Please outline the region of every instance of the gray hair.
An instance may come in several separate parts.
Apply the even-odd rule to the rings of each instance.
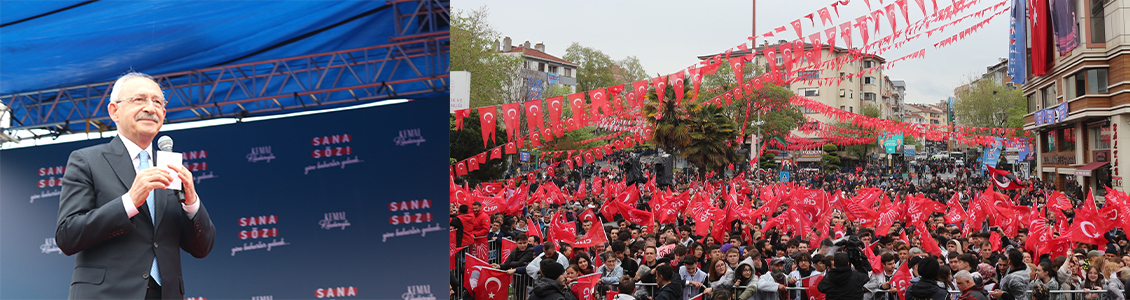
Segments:
[[[114,103],[121,102],[120,95],[120,87],[127,81],[134,78],[145,78],[155,82],[152,76],[143,73],[131,71],[131,72],[125,74],[118,78],[113,85],[110,95],[110,102]]]
[[[955,280],[963,278],[969,280],[973,280],[973,277],[971,273],[967,270],[961,270],[954,275]]]
[[[922,249],[921,249],[917,247],[914,247],[910,249],[908,253],[911,255],[913,255],[923,253]]]

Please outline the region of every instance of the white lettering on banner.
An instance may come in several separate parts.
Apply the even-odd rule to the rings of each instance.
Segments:
[[[194,178],[197,184],[198,184],[205,179],[210,179],[218,177],[214,175],[214,172],[210,172],[206,174],[202,174],[198,176],[194,176]]]
[[[435,300],[434,295],[430,291],[430,285],[413,285],[408,287],[407,292],[401,295],[403,300]]]
[[[326,288],[320,288],[316,290],[315,294],[316,298],[336,297],[353,296],[357,296],[357,288],[352,286],[348,287]]]
[[[232,248],[232,256],[235,256],[236,252],[251,250],[264,249],[269,251],[274,247],[288,245],[291,243],[286,243],[284,239],[276,239],[271,242],[267,243],[260,241],[252,243],[245,243],[241,246],[237,246]]]
[[[327,161],[325,160],[318,161],[313,165],[304,166],[304,175],[309,175],[311,171],[330,168],[338,168],[345,169],[348,165],[365,162],[359,158],[359,156],[353,155],[353,148],[349,145],[340,145],[352,142],[353,138],[350,134],[338,134],[338,135],[315,137],[312,140],[312,145],[316,147],[312,152],[311,158],[320,159],[333,158]],[[338,156],[343,156],[345,160],[337,160]]]
[[[421,229],[414,226],[406,229],[404,228],[398,228],[392,232],[387,232],[382,234],[382,242],[387,242],[387,239],[391,237],[398,237],[403,236],[414,235],[418,234],[422,237],[426,236],[427,233],[432,232],[443,230],[447,230],[438,223],[432,223]]]
[[[422,136],[419,128],[414,129],[400,130],[398,136],[394,139],[394,143],[398,146],[402,146],[414,144],[417,146],[422,143],[426,141]]]
[[[37,194],[31,195],[30,199],[30,203],[34,203],[35,200],[50,197],[55,197],[60,195],[61,193],[61,189],[55,189],[57,190],[41,191],[41,192]]]
[[[272,160],[276,158],[273,154],[271,150],[271,146],[251,147],[251,151],[246,157],[250,163],[255,163],[261,161],[266,161],[268,164]]]
[[[186,297],[185,300],[207,300],[207,298],[203,297]],[[253,298],[254,300],[254,297]]]
[[[47,254],[54,252],[61,254],[63,254],[60,248],[57,246],[55,238],[45,238],[45,244],[41,245],[40,249],[42,253]]]
[[[273,300],[273,295],[264,295],[260,296],[254,296],[250,299],[253,300]]]
[[[351,225],[346,218],[346,212],[332,212],[324,214],[324,219],[319,221],[320,228],[328,230],[335,228],[341,228],[343,231],[346,227]]]

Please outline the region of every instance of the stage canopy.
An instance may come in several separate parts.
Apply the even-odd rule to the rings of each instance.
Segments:
[[[111,81],[131,70],[157,75],[169,101],[168,118],[171,122],[236,116],[259,115],[385,99],[437,97],[447,93],[449,1],[409,1],[0,1],[0,49],[0,101],[12,108],[12,128],[39,128],[61,131],[106,130],[112,127],[104,112]]]

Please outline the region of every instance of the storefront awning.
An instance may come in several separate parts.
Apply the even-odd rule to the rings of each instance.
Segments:
[[[1088,177],[1092,176],[1092,171],[1101,167],[1108,164],[1110,162],[1093,162],[1085,165],[1076,169],[1074,173],[1077,176],[1081,176]]]

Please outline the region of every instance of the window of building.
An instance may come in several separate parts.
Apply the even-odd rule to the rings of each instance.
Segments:
[[[846,106],[842,106],[842,104],[840,108],[842,110],[846,110]]]
[[[849,90],[847,92],[848,94],[848,98],[851,99],[853,98],[853,91]]]
[[[1057,131],[1049,131],[1044,133],[1044,144],[1042,148],[1043,152],[1051,152],[1055,151],[1056,147],[1056,141]]]
[[[844,89],[840,89],[839,92],[839,96],[842,97],[846,97],[846,90]]]
[[[1028,113],[1033,113],[1039,110],[1037,107],[1038,107],[1039,103],[1036,102],[1036,100],[1035,93],[1034,93],[1027,96],[1028,108]]]
[[[1091,142],[1090,146],[1092,150],[1096,150],[1111,149],[1111,129],[1109,125],[1105,125],[1103,126],[1095,126],[1089,128],[1092,142]]]
[[[853,109],[853,107],[849,106],[848,109],[849,112],[854,112]]]
[[[558,74],[558,71],[559,67],[557,66],[549,66],[549,73]]]
[[[538,71],[540,71],[544,72],[546,67],[545,63],[538,63]]]
[[[801,80],[810,80],[819,79],[819,71],[817,70],[810,70],[808,71],[802,71],[798,76],[800,81]]]
[[[530,62],[528,61],[524,61],[523,66],[523,68],[529,69],[530,67]]]
[[[1090,24],[1090,43],[1106,44],[1104,17],[1104,4],[1108,0],[1090,0],[1090,12],[1089,16]]]
[[[873,67],[874,63],[873,61],[868,60],[864,60],[863,63],[863,67],[865,68],[869,68]]]
[[[863,93],[863,100],[873,101],[876,100],[876,95],[875,93],[865,92],[867,93]]]
[[[569,68],[564,68],[564,76],[569,77],[573,77],[572,74],[572,72],[573,70]]]
[[[1107,68],[1097,68],[1095,69],[1089,69],[1078,72],[1069,76],[1065,77],[1065,96],[1072,98],[1083,96],[1089,94],[1103,94],[1108,92],[1108,79]]]
[[[1040,90],[1042,106],[1043,108],[1047,108],[1059,103],[1056,96],[1056,89],[1054,84],[1053,84],[1045,87]]]
[[[1075,134],[1075,128],[1065,128],[1060,132],[1061,140],[1060,144],[1059,151],[1075,151],[1075,143],[1076,139]]]
[[[1101,68],[1099,69],[1090,69],[1086,70],[1087,82],[1087,93],[1089,94],[1096,93],[1100,94],[1108,92],[1108,87],[1107,68]]]
[[[875,77],[867,76],[865,77],[864,78],[864,84],[866,84],[875,85],[876,83]]]
[[[798,94],[800,94],[807,97],[810,96],[819,96],[819,88],[802,88],[798,90]]]
[[[776,58],[776,65],[783,65],[784,63],[783,56],[781,55],[777,55]]]

